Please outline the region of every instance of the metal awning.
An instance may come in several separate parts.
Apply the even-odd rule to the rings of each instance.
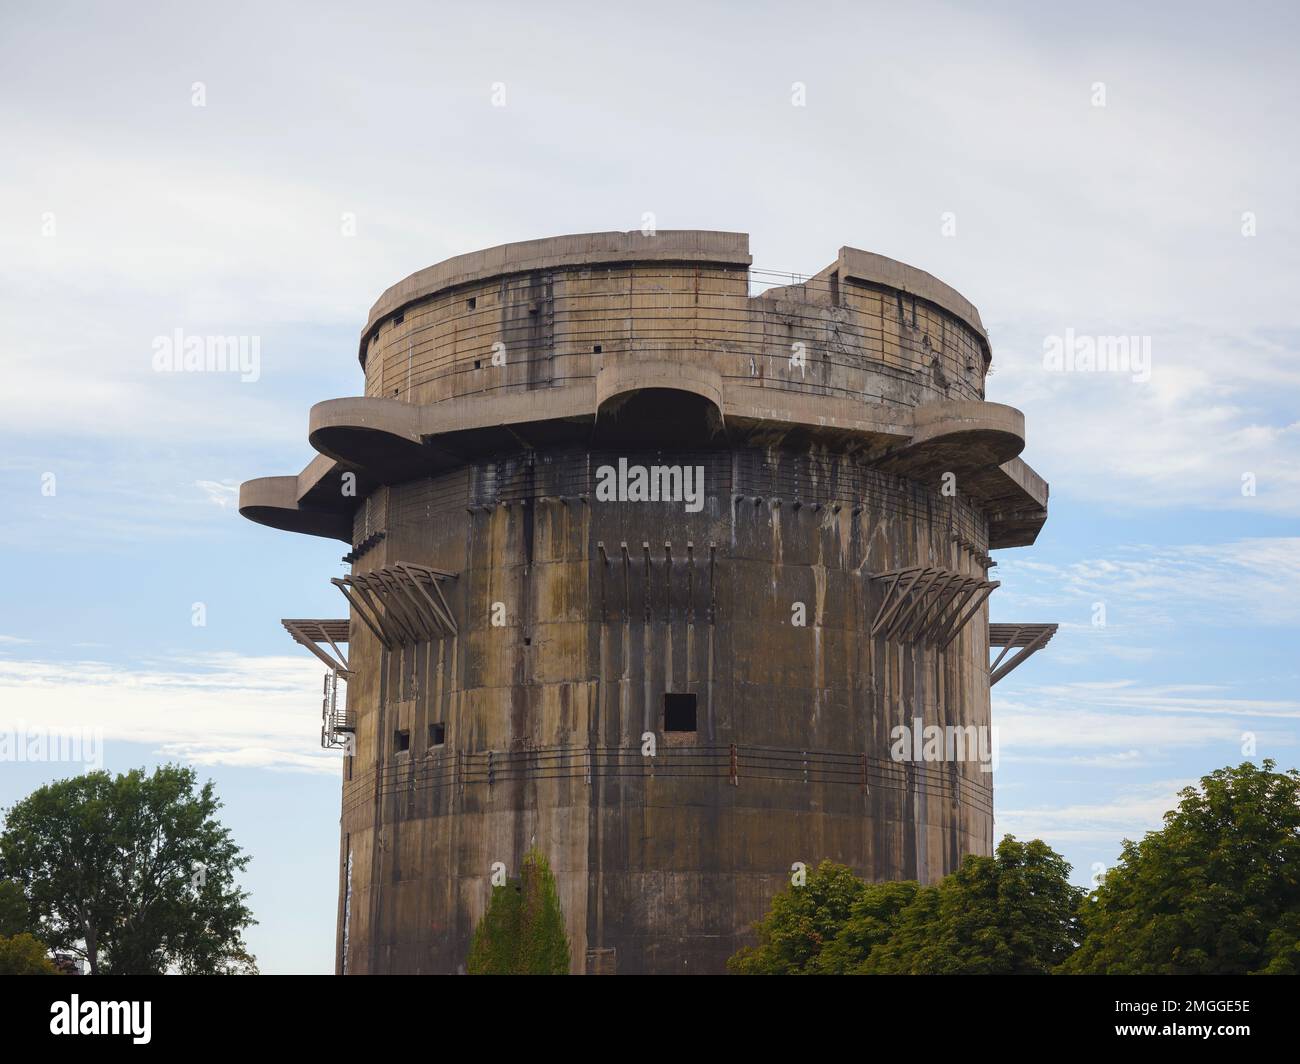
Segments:
[[[1036,652],[1046,646],[1058,629],[1058,624],[1034,623],[1000,623],[989,625],[989,649],[1002,648],[1001,652],[990,666],[990,686],[995,684]],[[1013,648],[1020,651],[998,667]]]
[[[399,562],[369,572],[332,579],[362,621],[387,649],[440,640],[457,633],[457,626],[440,584],[455,578],[456,574],[409,563]]]
[[[871,635],[902,642],[926,642],[944,649],[954,640],[999,583],[935,567],[915,566],[873,575],[869,579],[885,584],[886,590],[871,627]]]
[[[346,656],[339,645],[349,642],[349,619],[282,619],[282,623],[291,636],[336,673],[348,674],[350,670]],[[321,644],[328,644],[330,651],[326,650]]]

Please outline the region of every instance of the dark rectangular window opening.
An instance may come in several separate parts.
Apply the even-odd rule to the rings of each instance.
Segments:
[[[664,693],[664,732],[693,732],[697,730],[697,696],[692,693]]]
[[[429,747],[443,746],[445,742],[445,724],[440,722],[429,724]]]
[[[403,314],[399,314],[394,317],[392,322],[393,326],[401,325],[404,321],[404,312]]]
[[[409,751],[410,747],[410,734],[409,730],[399,730],[395,732],[394,741],[394,746],[395,752],[399,753]]]
[[[602,344],[593,345],[593,353],[598,353],[596,354],[602,353]]]
[[[474,360],[474,369],[481,369],[481,360]]]
[[[467,308],[471,310],[476,309],[476,297],[469,297],[466,302]]]

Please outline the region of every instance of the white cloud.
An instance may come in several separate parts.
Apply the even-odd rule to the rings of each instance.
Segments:
[[[321,667],[302,657],[243,657],[232,654],[212,654],[127,667],[95,661],[62,662],[0,659],[0,728],[93,729],[107,742],[146,743],[163,754],[202,764],[224,764],[338,773],[339,755],[319,749],[319,698]]]
[[[1041,838],[1058,850],[1068,843],[1115,843],[1120,836],[1136,839],[1162,826],[1164,814],[1177,807],[1179,790],[1199,782],[1195,779],[1151,781],[1122,788],[1117,797],[1109,801],[1096,803],[1078,803],[1046,808],[998,809],[996,816],[996,831],[998,835],[1009,833],[1021,838]]]
[[[238,483],[231,481],[198,480],[195,485],[203,491],[209,502],[224,510],[232,508],[237,502],[239,487]]]
[[[1216,627],[1232,624],[1275,626],[1300,624],[1300,598],[1294,591],[1300,584],[1300,537],[1259,537],[1208,545],[1130,545],[1117,548],[1109,555],[1061,565],[1008,557],[1002,564],[1005,594],[1001,604],[1018,608],[1085,604],[1085,614],[1093,602],[1105,603],[1108,626],[1119,622],[1120,631],[1075,624],[1059,633],[1077,647],[1084,639],[1109,641],[1104,649],[1112,653],[1119,649],[1114,641],[1131,639],[1133,631],[1149,626],[1194,625]]]
[[[1010,696],[993,691],[993,721],[998,730],[1000,758],[1006,763],[1042,763],[1135,771],[1168,763],[1193,750],[1206,750],[1216,764],[1242,759],[1246,734],[1253,736],[1254,748],[1262,757],[1292,752],[1300,739],[1300,700],[1235,698],[1226,687],[1209,685],[1142,684],[1129,680],[1022,685]]]

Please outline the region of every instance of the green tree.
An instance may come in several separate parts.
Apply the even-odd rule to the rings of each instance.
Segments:
[[[1083,891],[1068,882],[1070,866],[1039,839],[1025,844],[1007,835],[993,857],[966,856],[959,869],[932,887],[911,882],[864,884],[848,868],[824,861],[802,887],[791,887],[774,898],[769,914],[755,926],[759,945],[740,950],[727,964],[737,974],[904,974],[1047,973],[1075,949],[1079,935],[1077,913]]]
[[[854,904],[862,895],[867,886],[846,867],[824,859],[817,868],[808,873],[803,886],[792,885],[774,897],[770,912],[753,927],[759,939],[757,946],[743,948],[729,959],[727,968],[736,975],[817,974],[820,954],[844,927]]]
[[[1260,768],[1248,762],[1215,771],[1181,793],[1179,807],[1165,815],[1163,829],[1148,833],[1140,843],[1125,840],[1120,860],[1085,903],[1081,916],[1085,936],[1080,949],[1063,965],[1064,972],[1094,974],[1300,974],[1300,772],[1274,772],[1274,762],[1265,759]]]
[[[897,930],[902,913],[915,903],[919,895],[934,895],[938,889],[933,887],[923,888],[913,880],[867,884],[858,898],[853,902],[845,921],[833,940],[822,950],[815,969],[822,974],[854,974],[876,946],[885,945]]]
[[[46,946],[29,933],[22,933],[12,936],[0,936],[0,976],[9,975],[55,975],[60,973],[48,956]]]
[[[234,877],[249,863],[215,815],[220,806],[210,781],[199,788],[194,770],[173,765],[158,767],[151,776],[138,769],[115,777],[101,770],[44,786],[6,811],[4,831],[0,835],[0,870],[20,884],[48,945],[86,958],[91,974],[151,974],[174,970],[189,974],[256,971],[241,934],[254,921]]]
[[[13,879],[0,879],[0,937],[11,937],[24,933],[35,933],[38,929],[31,918],[29,904],[20,884]]]
[[[1039,839],[1024,843],[1006,835],[992,857],[967,855],[958,869],[932,888],[920,889],[911,903],[897,915],[894,931],[885,942],[878,945],[852,971],[858,974],[1047,974],[1070,955],[1079,942],[1078,910],[1084,891],[1069,884],[1070,865]]]
[[[545,856],[535,849],[525,855],[519,877],[493,889],[488,908],[475,931],[466,968],[471,975],[534,974],[569,974],[569,945],[555,880]]]

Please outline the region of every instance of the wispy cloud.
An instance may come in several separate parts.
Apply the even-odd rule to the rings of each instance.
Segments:
[[[239,486],[235,481],[221,481],[201,480],[196,482],[196,486],[203,492],[209,502],[224,510],[233,507],[237,501]]]
[[[1010,557],[1003,564],[1005,595],[1002,604],[1019,608],[1070,606],[1072,615],[1088,617],[1093,603],[1104,604],[1107,626],[1116,621],[1124,630],[1123,639],[1130,639],[1134,629],[1153,625],[1219,627],[1226,625],[1276,626],[1300,624],[1300,537],[1261,537],[1240,539],[1218,544],[1161,545],[1134,544],[1117,547],[1108,554],[1062,564]],[[1062,632],[1076,645],[1083,639],[1112,640],[1118,637],[1105,629],[1076,624]],[[1110,641],[1104,649],[1112,653],[1117,647]]]
[[[98,729],[108,744],[117,741],[150,745],[163,754],[202,764],[224,764],[337,773],[338,757],[318,747],[320,667],[298,657],[247,657],[230,654],[212,654],[125,666],[95,661],[60,662],[0,659],[0,728]]]
[[[1097,842],[1117,843],[1121,837],[1138,838],[1162,825],[1164,813],[1177,807],[1179,790],[1196,783],[1196,779],[1174,779],[1135,784],[1121,788],[1114,799],[1096,803],[1075,803],[1053,807],[998,809],[996,817],[997,834],[1010,833],[1022,838],[1041,838],[1060,849],[1068,843]]]

